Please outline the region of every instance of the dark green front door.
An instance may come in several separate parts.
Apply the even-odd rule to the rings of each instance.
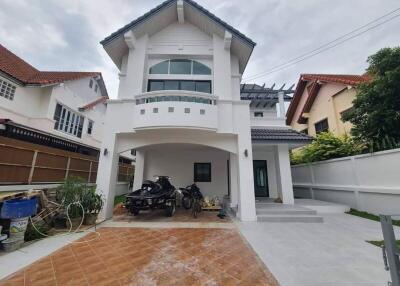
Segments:
[[[267,172],[267,165],[266,160],[253,160],[254,183],[255,195],[257,197],[269,197],[268,183]]]

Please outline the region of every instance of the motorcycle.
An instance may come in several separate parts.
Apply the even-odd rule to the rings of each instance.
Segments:
[[[195,217],[196,218],[198,213],[201,212],[201,203],[203,199],[203,196],[199,189],[195,183],[192,184],[184,188],[179,188],[182,194],[181,205],[187,210],[192,208],[193,217]]]
[[[125,207],[135,216],[137,216],[141,210],[154,209],[165,209],[166,216],[170,217],[174,215],[176,207],[176,190],[174,186],[170,183],[170,178],[167,176],[156,176],[156,181],[147,180],[143,182],[141,188],[128,194],[126,197]]]

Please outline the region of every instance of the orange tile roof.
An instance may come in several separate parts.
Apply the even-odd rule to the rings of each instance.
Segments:
[[[301,74],[301,79],[308,81],[316,80],[318,81],[331,82],[340,83],[350,85],[356,85],[371,80],[371,76],[367,75],[368,74],[360,75],[359,75],[337,74]]]
[[[71,72],[49,71],[40,71],[10,51],[0,44],[0,71],[17,80],[24,84],[43,85],[50,84],[59,83],[71,80],[75,80],[83,78],[101,75],[101,73],[97,72]]]
[[[288,109],[287,114],[286,124],[288,125],[292,122],[294,115],[305,89],[308,82],[313,81],[319,85],[324,82],[337,83],[345,85],[355,86],[362,83],[367,82],[372,80],[371,76],[366,73],[362,75],[336,74],[301,74],[294,94],[291,102]],[[316,88],[314,93],[308,93],[308,97],[305,104],[301,113],[305,112],[310,109],[318,93],[319,89],[320,88]]]
[[[83,110],[85,110],[90,109],[97,105],[98,104],[103,103],[107,101],[108,97],[104,96],[103,96],[99,98],[91,102],[90,102],[83,106],[78,109]]]

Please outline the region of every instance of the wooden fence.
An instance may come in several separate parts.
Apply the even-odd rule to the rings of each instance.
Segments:
[[[69,176],[79,176],[91,183],[95,183],[97,174],[98,162],[97,158],[85,155],[39,145],[0,136],[0,185],[21,184],[59,183]],[[128,181],[134,170],[134,166],[124,163],[119,163],[118,181]]]

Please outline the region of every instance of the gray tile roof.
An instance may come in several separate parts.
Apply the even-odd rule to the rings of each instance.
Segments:
[[[314,139],[312,137],[289,128],[261,128],[251,129],[251,135],[252,141],[287,141],[291,142],[295,141],[299,142],[310,142]]]
[[[122,35],[131,29],[144,21],[161,10],[175,3],[178,0],[167,0],[156,7],[130,23],[126,25],[110,35],[100,42],[103,46],[114,39]],[[253,48],[256,44],[252,40],[225,22],[192,0],[182,0],[210,18],[214,21],[221,25],[227,30],[241,39]]]

